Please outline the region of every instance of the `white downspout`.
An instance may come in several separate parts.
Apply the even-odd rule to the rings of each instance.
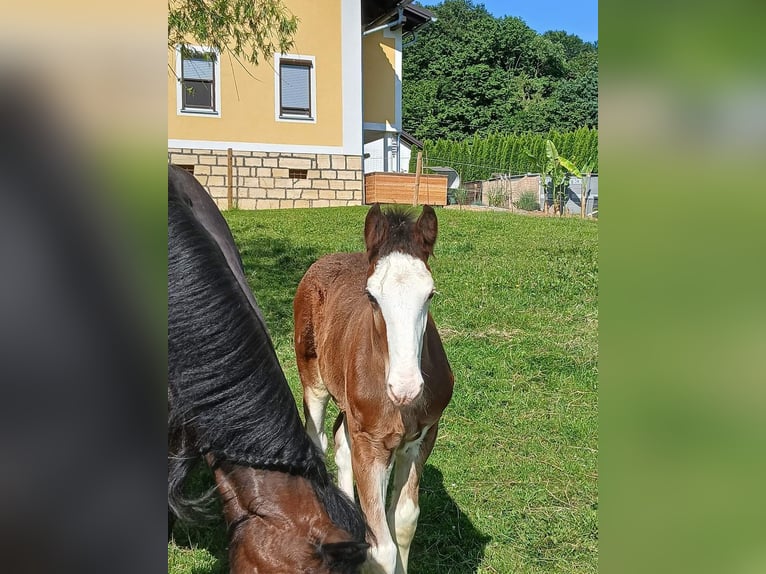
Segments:
[[[394,28],[403,24],[405,20],[403,13],[403,8],[399,6],[397,20],[386,24],[384,24],[363,32],[363,37],[381,30]]]

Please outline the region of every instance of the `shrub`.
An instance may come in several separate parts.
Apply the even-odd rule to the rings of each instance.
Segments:
[[[487,197],[488,205],[492,207],[507,207],[507,197],[504,191],[500,189],[495,189],[487,191]]]
[[[454,197],[456,201],[459,205],[464,205],[467,203],[468,195],[468,191],[464,188],[458,188],[454,190]]]
[[[536,194],[530,191],[524,191],[520,196],[518,201],[514,205],[521,210],[530,211],[538,210],[539,206]]]

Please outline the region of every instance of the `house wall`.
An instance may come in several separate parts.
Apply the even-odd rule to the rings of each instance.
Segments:
[[[168,139],[208,140],[230,142],[257,142],[275,144],[343,146],[343,112],[341,52],[342,48],[341,13],[341,1],[288,0],[287,6],[300,20],[294,46],[290,54],[296,56],[313,56],[315,60],[316,88],[316,122],[300,121],[278,121],[275,116],[275,65],[273,56],[255,66],[243,62],[245,66],[224,54],[220,62],[221,88],[221,118],[198,115],[178,115],[176,91],[177,78],[168,72]],[[176,65],[176,53],[168,51],[168,64],[174,69]]]
[[[364,119],[365,127],[374,125],[379,129],[394,128],[399,129],[400,120],[397,116],[396,101],[396,83],[401,81],[401,47],[401,32],[389,32],[382,30],[363,37],[363,78],[364,100]],[[397,54],[397,43],[400,49]],[[397,81],[397,72],[399,76]]]
[[[409,172],[409,165],[411,160],[412,152],[411,147],[402,141],[401,142],[400,146],[401,162],[400,166],[402,172]]]
[[[177,109],[177,78],[168,72],[168,162],[193,167],[195,176],[206,186],[220,207],[227,207],[227,149],[232,148],[234,158],[232,185],[237,206],[244,209],[303,207],[362,204],[362,64],[361,3],[357,0],[286,0],[286,5],[299,20],[294,46],[287,56],[312,57],[314,63],[316,107],[313,120],[279,120],[276,106],[278,97],[275,57],[268,58],[257,66],[243,65],[224,54],[220,63],[220,117],[200,115],[179,115]],[[289,168],[307,169],[307,179],[288,179]],[[169,50],[168,63],[175,68],[176,53]]]
[[[362,201],[362,160],[360,156],[347,156],[339,154],[291,154],[272,152],[255,152],[232,150],[232,184],[233,206],[242,209],[266,209],[360,205]],[[228,186],[227,182],[228,164],[227,151],[189,148],[171,148],[168,152],[169,163],[185,166],[193,166],[194,175],[208,190],[220,209],[228,208]],[[290,179],[289,169],[306,169],[308,178],[304,179]]]

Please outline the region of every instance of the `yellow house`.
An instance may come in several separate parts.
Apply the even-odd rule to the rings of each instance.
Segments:
[[[245,209],[362,205],[365,144],[383,143],[387,166],[394,172],[401,129],[401,70],[402,48],[432,17],[427,10],[409,5],[412,0],[285,0],[286,6],[300,19],[293,49],[287,54],[276,54],[257,66],[244,65],[205,46],[193,46],[189,52],[169,51],[169,65],[174,73],[168,74],[168,162],[186,167],[207,187],[221,208],[236,206]]]

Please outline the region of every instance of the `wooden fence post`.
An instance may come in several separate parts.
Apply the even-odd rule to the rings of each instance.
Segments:
[[[231,210],[233,205],[233,192],[232,175],[233,169],[232,165],[233,161],[233,152],[232,148],[228,148],[227,151],[227,205],[229,210]]]
[[[415,182],[413,200],[412,206],[418,206],[418,200],[420,180],[422,168],[422,151],[418,151],[417,156],[416,165]]]

